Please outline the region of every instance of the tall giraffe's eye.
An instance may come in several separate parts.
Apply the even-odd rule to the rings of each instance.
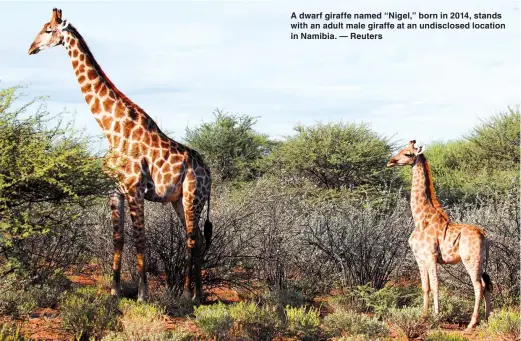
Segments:
[[[44,32],[47,33],[53,33],[53,30],[48,29]]]
[[[404,154],[406,157],[412,157],[415,155],[408,153]]]

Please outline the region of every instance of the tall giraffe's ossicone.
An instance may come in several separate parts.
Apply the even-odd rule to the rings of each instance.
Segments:
[[[67,51],[85,99],[110,144],[110,152],[104,165],[118,179],[118,188],[110,193],[109,198],[112,213],[114,252],[112,294],[120,295],[120,281],[121,259],[124,242],[124,199],[128,201],[137,251],[137,265],[140,278],[138,300],[144,300],[147,296],[147,280],[145,259],[144,200],[165,203],[171,202],[186,230],[188,255],[186,276],[183,295],[190,297],[192,288],[195,287],[194,299],[198,304],[203,297],[201,278],[202,246],[203,238],[198,225],[201,213],[207,201],[207,217],[204,227],[204,237],[207,248],[210,244],[212,225],[209,219],[211,180],[210,171],[197,152],[167,137],[147,114],[113,85],[94,58],[82,36],[68,21],[62,19],[62,11],[55,8],[52,12],[51,20],[43,26],[28,51],[30,55],[54,46],[63,45]]]
[[[475,302],[473,314],[467,329],[471,329],[477,325],[481,298],[485,293],[485,318],[489,317],[491,306],[492,283],[484,268],[486,254],[488,249],[486,236],[482,228],[472,225],[452,223],[448,215],[441,207],[436,197],[428,162],[424,155],[425,148],[421,146],[416,149],[415,145],[416,141],[412,140],[409,144],[388,162],[387,167],[412,165],[411,207],[415,228],[409,239],[409,244],[413,252],[420,271],[424,305],[424,315],[428,314],[429,291],[433,292],[435,314],[439,314],[437,264],[456,264],[462,261],[470,277],[475,291]]]

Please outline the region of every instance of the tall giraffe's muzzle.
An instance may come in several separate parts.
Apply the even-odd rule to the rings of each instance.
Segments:
[[[28,51],[29,56],[30,55],[37,54],[40,50],[40,49],[37,45],[37,44],[33,42],[30,47]]]

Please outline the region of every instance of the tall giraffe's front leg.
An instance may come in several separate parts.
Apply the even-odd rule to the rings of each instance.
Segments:
[[[128,197],[130,213],[133,226],[133,232],[136,250],[137,265],[139,278],[138,301],[143,301],[147,298],[148,288],[145,257],[146,243],[146,238],[144,228],[144,198],[141,192],[139,191],[133,196]]]
[[[124,196],[117,190],[112,190],[109,194],[109,202],[112,216],[113,234],[114,253],[113,256],[113,281],[111,290],[111,294],[118,296],[120,295],[121,286],[120,282],[121,278],[121,260],[123,252],[124,242]]]

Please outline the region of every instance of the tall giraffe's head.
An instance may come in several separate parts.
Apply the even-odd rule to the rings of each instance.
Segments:
[[[54,8],[52,14],[51,20],[43,25],[42,29],[37,35],[30,47],[28,52],[30,55],[35,54],[42,50],[53,47],[58,45],[62,45],[64,41],[64,33],[67,28],[69,24],[67,20],[62,20],[62,11]]]
[[[387,167],[401,166],[408,165],[414,165],[415,162],[418,155],[422,155],[426,148],[423,146],[416,148],[415,147],[416,140],[412,140],[405,148],[401,150],[387,163]]]

